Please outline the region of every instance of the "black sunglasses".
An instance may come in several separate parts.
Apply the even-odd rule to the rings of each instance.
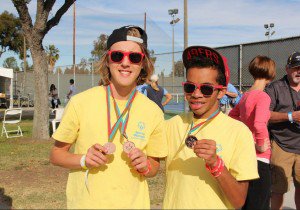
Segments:
[[[201,92],[203,95],[207,96],[211,96],[213,94],[214,90],[218,89],[222,89],[223,87],[222,85],[218,85],[204,84],[198,84],[190,82],[184,82],[182,83],[184,91],[186,94],[190,94],[194,93],[194,91],[198,88]]]
[[[119,51],[115,50],[117,51],[108,51],[108,53],[112,62],[119,63],[123,61],[126,55],[128,57],[130,62],[134,64],[139,64],[141,62],[145,55],[143,53],[139,52],[129,52]]]

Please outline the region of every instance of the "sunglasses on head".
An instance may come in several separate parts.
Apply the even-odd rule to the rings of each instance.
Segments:
[[[119,63],[123,61],[126,55],[128,57],[130,62],[134,64],[139,64],[141,62],[145,55],[143,53],[139,52],[133,52],[115,51],[108,51],[108,53],[112,62]]]
[[[198,88],[201,92],[203,95],[207,96],[211,96],[213,94],[214,90],[218,89],[222,89],[223,87],[222,85],[218,85],[204,84],[198,84],[190,82],[184,82],[182,83],[184,91],[186,94],[190,94],[194,93],[194,91]]]

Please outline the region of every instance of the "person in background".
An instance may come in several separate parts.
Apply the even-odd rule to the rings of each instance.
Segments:
[[[158,75],[155,74],[151,76],[150,81],[150,85],[148,85],[145,89],[144,93],[148,98],[156,103],[161,109],[164,113],[164,106],[168,104],[171,100],[172,99],[172,95],[164,88],[158,85],[158,81],[159,79]],[[162,103],[162,101],[165,96],[166,98]]]
[[[67,207],[74,209],[150,209],[150,202],[147,182],[147,178],[155,176],[159,168],[159,159],[167,156],[167,147],[164,129],[164,115],[157,105],[153,103],[136,90],[136,86],[153,73],[153,65],[147,49],[147,33],[138,26],[125,26],[114,30],[108,38],[106,51],[100,61],[99,67],[103,85],[89,89],[72,97],[66,108],[60,125],[52,137],[55,143],[51,151],[50,160],[52,164],[70,169],[67,187]]]
[[[267,93],[264,92],[265,87],[275,78],[276,70],[275,62],[268,57],[258,55],[249,63],[249,72],[253,77],[254,83],[247,92],[244,93],[239,103],[229,112],[229,116],[233,118],[241,121],[247,125],[252,132],[256,149],[256,153],[258,166],[259,179],[250,181],[245,205],[241,208],[244,210],[260,209],[265,210],[270,209],[271,183],[270,158],[271,156],[270,142],[267,125],[270,117],[270,113],[269,109],[271,100]]]
[[[77,93],[77,91],[74,83],[74,79],[70,79],[69,84],[70,82],[70,86],[69,91],[67,95],[67,99],[69,99]]]
[[[226,94],[221,98],[220,103],[220,107],[223,113],[224,112],[225,114],[226,110],[226,105],[228,105],[232,108],[236,106],[239,102],[242,96],[242,95],[235,87],[235,86],[230,83],[228,83],[227,88]]]
[[[58,97],[58,93],[57,89],[54,84],[51,84],[50,87],[49,95],[51,102],[51,107],[52,109],[57,108],[58,108],[58,107],[61,103],[59,98]]]
[[[237,209],[243,206],[247,193],[249,180],[258,178],[256,157],[252,134],[247,126],[240,122],[231,118],[219,111],[219,100],[225,95],[229,72],[228,73],[223,62],[221,55],[213,49],[203,46],[192,46],[185,49],[182,56],[183,63],[186,69],[186,82],[182,83],[185,96],[190,108],[191,112],[180,114],[166,121],[166,129],[168,146],[169,150],[166,160],[166,190],[163,207],[165,209]]]
[[[150,80],[147,78],[145,78],[142,83],[143,84],[138,85],[136,88],[137,90],[143,94],[145,94],[145,91],[149,84],[150,85],[151,84]]]
[[[272,186],[271,209],[282,209],[284,194],[289,191],[289,186],[292,179],[293,179],[295,187],[295,195],[294,197],[297,210],[300,209],[300,52],[293,52],[288,58],[286,68],[287,74],[282,78],[271,83],[266,89],[267,94],[271,97],[271,103],[270,107],[271,115],[268,128],[272,142],[271,170],[272,174]]]

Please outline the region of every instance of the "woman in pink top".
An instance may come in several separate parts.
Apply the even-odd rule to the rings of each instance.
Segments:
[[[275,77],[276,72],[275,67],[275,62],[271,59],[265,56],[257,56],[249,63],[249,71],[254,79],[254,83],[249,90],[245,92],[239,103],[230,111],[229,116],[245,123],[252,132],[256,149],[258,164],[258,170],[260,178],[249,182],[248,192],[246,201],[242,209],[270,209],[270,200],[271,178],[270,165],[269,167],[271,153],[269,136],[268,133],[267,124],[270,117],[270,113],[269,109],[271,100],[267,93],[264,92],[266,85],[272,81]]]

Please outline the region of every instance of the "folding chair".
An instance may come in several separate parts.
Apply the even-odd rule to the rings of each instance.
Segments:
[[[22,113],[22,109],[20,108],[15,108],[11,109],[6,109],[4,113],[4,118],[2,122],[2,130],[1,135],[2,137],[4,133],[6,134],[6,138],[10,138],[23,136],[23,134],[21,128],[19,124],[21,121]],[[8,130],[7,125],[15,125],[17,126],[17,130]],[[14,135],[9,136],[9,133],[17,133]]]
[[[52,110],[52,113],[55,113],[55,118],[53,119],[48,120],[52,123],[52,128],[53,134],[56,130],[56,124],[60,122],[61,122],[62,117],[64,110],[64,108],[56,108]]]

